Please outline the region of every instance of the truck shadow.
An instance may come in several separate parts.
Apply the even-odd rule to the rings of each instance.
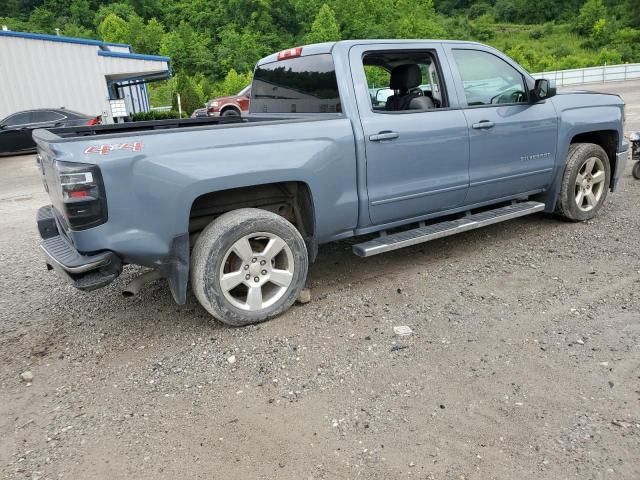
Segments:
[[[547,235],[550,231],[575,227],[543,214],[530,216],[387,253],[383,255],[365,258],[356,257],[350,250],[355,243],[362,242],[362,238],[340,241],[321,246],[317,261],[310,268],[308,283],[312,293],[311,304],[296,307],[282,316],[296,319],[303,309],[314,310],[314,302],[339,292],[347,286],[354,288],[396,289],[400,276],[409,271],[442,269],[455,262],[488,262],[487,251],[503,250],[505,255],[516,255],[518,251],[514,244],[524,242],[527,238]],[[125,285],[146,270],[140,267],[126,267],[121,277],[107,287],[96,292],[85,294],[67,286],[60,290],[53,307],[59,322],[66,316],[70,319],[57,324],[68,335],[73,335],[71,331],[81,329],[97,330],[110,337],[125,335],[131,338],[151,338],[171,332],[178,333],[205,334],[227,329],[235,331],[214,320],[200,305],[189,288],[186,305],[178,305],[174,302],[165,280],[155,281],[145,286],[136,297],[124,298],[122,292]],[[43,282],[55,285],[58,279],[46,273]]]
[[[524,217],[420,244],[379,255],[365,258],[358,257],[352,253],[352,245],[377,236],[373,234],[366,238],[351,239],[332,243],[321,247],[317,261],[310,267],[309,284],[312,290],[319,290],[324,294],[345,283],[356,284],[371,280],[380,281],[384,278],[403,273],[408,269],[418,267],[428,270],[431,266],[444,260],[455,259],[462,262],[469,255],[477,255],[478,250],[490,248],[508,249],[511,243],[525,236],[537,235],[549,229],[561,229],[571,225],[552,216],[544,214],[535,214]]]
[[[40,326],[26,343],[21,335],[15,335],[15,342],[5,343],[8,352],[14,359],[16,352],[45,351],[58,341],[70,342],[82,349],[98,341],[106,350],[125,351],[134,356],[141,343],[172,346],[167,352],[154,354],[169,355],[199,338],[220,342],[235,342],[234,337],[247,329],[246,334],[256,335],[259,329],[263,335],[295,335],[304,331],[306,323],[300,321],[318,308],[327,308],[322,299],[341,293],[347,287],[356,295],[377,292],[394,291],[407,281],[407,272],[417,277],[420,272],[435,272],[444,277],[454,263],[459,271],[461,262],[476,266],[528,253],[517,245],[531,244],[531,237],[542,239],[555,231],[565,232],[579,228],[542,214],[537,214],[368,258],[357,257],[351,251],[352,245],[361,241],[354,239],[332,243],[321,247],[317,261],[310,268],[308,283],[312,296],[311,303],[293,308],[274,321],[237,330],[216,321],[200,305],[190,290],[185,306],[175,303],[164,280],[149,283],[136,297],[124,298],[121,291],[127,283],[145,270],[139,267],[127,267],[119,279],[104,289],[91,293],[81,293],[69,286],[61,286],[57,277],[39,269],[32,272],[45,291],[55,289],[56,295],[43,300],[43,307],[30,320]]]

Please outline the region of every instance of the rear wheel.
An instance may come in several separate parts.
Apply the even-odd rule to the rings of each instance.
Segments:
[[[306,247],[301,235],[290,222],[276,214],[261,209],[241,209],[224,214],[206,227],[199,237],[193,249],[191,275],[193,290],[201,305],[217,319],[232,326],[241,326],[260,322],[274,317],[285,311],[293,304],[305,283],[308,269],[308,260]]]
[[[609,188],[611,171],[608,155],[599,145],[591,144],[571,144],[557,204],[557,213],[571,221],[584,221],[595,217],[605,201]]]
[[[640,180],[640,161],[637,161],[633,167],[632,170],[632,174],[634,178]]]

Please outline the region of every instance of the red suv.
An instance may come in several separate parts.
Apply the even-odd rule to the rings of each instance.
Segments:
[[[218,116],[241,115],[247,114],[249,109],[249,101],[251,90],[250,84],[234,96],[221,97],[210,100],[207,104],[207,112],[208,116]]]

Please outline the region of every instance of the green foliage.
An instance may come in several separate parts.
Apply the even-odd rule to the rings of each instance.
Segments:
[[[154,17],[145,24],[142,18],[136,15],[130,19],[129,26],[129,30],[128,43],[132,45],[133,50],[138,53],[151,54],[159,54],[161,43],[165,34],[164,25]]]
[[[323,4],[320,8],[311,26],[309,33],[306,34],[303,41],[307,44],[319,43],[323,42],[340,40],[341,38],[340,28],[336,19],[334,11],[326,4]]]
[[[602,0],[587,0],[580,10],[580,12],[575,22],[574,27],[576,32],[584,36],[588,36],[592,34],[597,23],[605,19],[607,12]]]
[[[214,87],[212,92],[214,97],[218,97],[231,95],[235,95],[248,85],[250,84],[253,76],[252,71],[248,71],[243,74],[238,73],[232,68],[227,74],[222,82],[217,83]]]
[[[71,23],[66,23],[61,30],[61,35],[71,37],[92,39],[96,39],[97,35],[91,29],[78,25]]]
[[[157,111],[153,110],[148,112],[141,112],[133,114],[132,119],[134,122],[139,121],[166,120],[171,119],[176,119],[180,118],[178,110],[162,111]],[[183,112],[182,118],[187,118],[188,116],[186,112]]]
[[[368,83],[369,88],[381,88],[388,87],[390,82],[390,73],[381,67],[375,66],[365,66],[365,72]]]
[[[113,13],[109,13],[98,26],[97,30],[102,39],[107,42],[120,43],[126,43],[129,37],[129,25],[125,20]]]
[[[533,28],[529,33],[529,37],[534,40],[538,40],[544,37],[545,33],[545,31],[541,28]]]
[[[180,75],[177,77],[176,90],[180,95],[181,111],[190,113],[194,110],[202,107],[206,99],[200,85],[196,82],[194,78],[186,75]],[[179,110],[178,105],[177,95],[174,95],[172,104],[173,110]]]
[[[160,43],[160,47],[159,51],[163,55],[171,57],[174,67],[178,71],[184,71],[188,73],[205,72],[211,71],[213,67],[213,57],[211,54],[211,42],[210,37],[204,33],[196,32],[189,24],[182,22],[176,29],[164,35]]]
[[[484,15],[491,15],[493,12],[491,4],[482,1],[472,4],[468,11],[468,18],[475,19]]]
[[[29,17],[29,23],[33,25],[37,31],[53,32],[56,24],[56,19],[53,13],[43,7],[36,7],[31,13]]]
[[[135,9],[130,4],[123,2],[118,2],[116,3],[112,3],[105,5],[101,5],[98,10],[94,17],[94,25],[97,27],[103,22],[105,18],[111,14],[115,15],[122,19],[128,19],[132,16],[136,14]]]
[[[177,83],[177,79],[175,76],[164,82],[158,82],[149,84],[149,96],[151,105],[159,107],[164,106],[171,106],[173,102],[173,99],[176,93]]]
[[[507,52],[530,71],[539,71],[591,66],[605,63],[640,62],[640,0],[215,0],[0,0],[0,23],[13,30],[55,34],[56,28],[63,35],[103,39],[110,42],[131,44],[135,52],[171,56],[174,79],[149,85],[152,105],[164,106],[174,104],[179,91],[185,113],[201,106],[206,100],[218,96],[235,94],[250,82],[251,73],[257,60],[276,51],[302,44],[350,38],[445,38],[482,41]],[[368,78],[378,87],[389,81],[384,72],[368,72]]]
[[[221,78],[232,69],[242,72],[252,70],[257,60],[276,51],[287,47],[291,47],[291,43],[286,44],[281,44],[277,42],[277,37],[271,35],[253,31],[249,27],[241,30],[231,24],[220,29],[219,40],[214,50],[212,57],[216,59],[213,72],[216,77]]]
[[[640,25],[640,2],[637,0],[627,0],[624,4],[623,10],[628,19],[628,25],[635,25],[636,27]]]
[[[90,28],[92,25],[92,21],[94,12],[92,11],[91,6],[88,0],[72,0],[69,6],[70,22],[73,24],[86,29]]]
[[[492,17],[488,15],[482,15],[472,22],[470,22],[470,33],[474,39],[484,42],[490,41],[493,37],[495,32],[494,21]]]

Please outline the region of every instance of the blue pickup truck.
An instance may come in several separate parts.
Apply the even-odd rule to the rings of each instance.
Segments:
[[[629,150],[623,135],[625,105],[618,96],[585,92],[557,93],[551,81],[534,79],[514,61],[491,47],[471,42],[412,40],[354,40],[304,46],[275,53],[256,64],[251,92],[250,116],[192,119],[34,131],[39,164],[52,204],[39,209],[37,221],[47,264],[81,290],[94,290],[114,280],[128,263],[152,268],[126,288],[133,294],[148,280],[164,278],[178,304],[186,301],[188,283],[204,308],[220,321],[236,326],[264,321],[290,308],[305,284],[309,263],[315,260],[319,245],[351,237],[366,236],[352,248],[356,255],[366,257],[541,211],[578,222],[595,217],[623,173]]]

